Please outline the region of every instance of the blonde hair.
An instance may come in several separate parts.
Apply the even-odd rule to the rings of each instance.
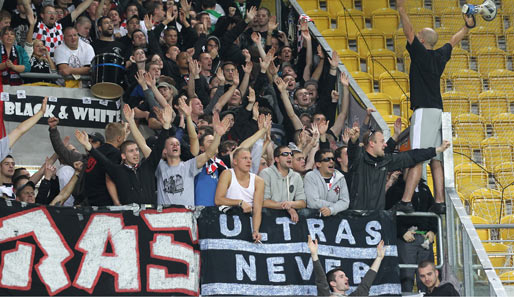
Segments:
[[[121,137],[124,141],[125,135],[125,128],[123,124],[121,123],[108,123],[105,129],[105,134],[106,142],[115,142],[117,137]]]

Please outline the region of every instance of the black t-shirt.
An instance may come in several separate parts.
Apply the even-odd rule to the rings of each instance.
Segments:
[[[106,171],[104,166],[100,165],[94,157],[89,156],[87,167],[85,171],[85,186],[87,199],[90,205],[101,206],[113,205],[112,200],[107,190],[105,179]],[[106,143],[97,148],[97,150],[106,156],[108,159],[117,164],[121,164],[121,155],[120,151],[110,144]]]
[[[106,53],[114,53],[120,56],[121,57],[123,57],[123,53],[126,51],[125,46],[125,45],[118,41],[102,41],[104,40],[96,39],[92,44],[92,46],[94,50],[96,55]]]
[[[425,296],[460,296],[458,292],[455,290],[454,286],[450,283],[446,283],[444,284],[439,286],[435,288],[434,289],[431,293],[426,292]]]
[[[26,18],[22,18],[19,14],[14,14],[14,12],[11,16],[11,26],[13,29],[16,37],[16,41],[18,45],[23,46],[25,42],[27,35],[27,33],[29,28],[29,24]]]
[[[414,111],[417,108],[435,108],[442,109],[442,99],[440,91],[440,79],[447,62],[451,57],[452,47],[448,42],[440,48],[435,50],[427,50],[415,36],[412,44],[407,43],[406,47],[410,55],[411,63],[409,76],[410,82],[410,93],[411,107]]]

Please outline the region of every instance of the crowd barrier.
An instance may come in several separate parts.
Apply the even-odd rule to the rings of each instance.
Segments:
[[[396,228],[393,215],[386,211],[355,212],[350,210],[327,218],[320,217],[318,212],[310,210],[299,211],[300,221],[292,224],[286,211],[265,209],[261,226],[262,244],[251,242],[251,217],[236,210],[221,212],[215,207],[191,209],[180,207],[150,208],[131,206],[104,208],[73,208],[30,205],[8,200],[0,200],[0,242],[1,258],[0,273],[0,295],[32,294],[37,295],[110,295],[131,293],[135,294],[212,295],[316,295],[312,262],[306,241],[308,234],[319,240],[319,253],[321,262],[326,271],[341,265],[349,278],[350,292],[355,289],[376,257],[376,245],[383,239],[386,245],[386,255],[369,294],[401,294],[396,243]]]

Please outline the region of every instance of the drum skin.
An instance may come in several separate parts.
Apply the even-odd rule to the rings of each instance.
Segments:
[[[125,68],[123,65],[124,59],[119,55],[112,53],[103,53],[94,57],[91,63],[91,80],[92,84],[91,91],[96,97],[106,99],[116,99],[122,96],[124,91],[121,85],[124,78]]]

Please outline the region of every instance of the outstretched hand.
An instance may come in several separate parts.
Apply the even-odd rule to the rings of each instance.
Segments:
[[[179,106],[179,110],[187,117],[191,116],[192,111],[191,102],[189,105],[185,103],[187,98],[186,96],[181,96],[178,100]]]
[[[230,122],[229,118],[227,117],[224,118],[223,121],[220,121],[219,114],[218,112],[213,112],[213,120],[212,118],[213,123],[213,127],[216,134],[220,136],[220,137],[224,135],[228,129]]]
[[[135,122],[134,121],[134,112],[127,103],[123,107],[124,117],[125,115],[125,120],[129,123]]]
[[[317,239],[313,241],[310,235],[308,235],[308,239],[307,244],[310,251],[313,256],[318,254],[318,241]]]
[[[85,131],[81,131],[77,129],[75,132],[75,136],[78,142],[83,145],[86,150],[89,151],[92,149],[92,145],[90,144],[88,135]]]
[[[377,258],[384,258],[385,256],[385,249],[384,242],[385,241],[381,240],[377,247]]]

